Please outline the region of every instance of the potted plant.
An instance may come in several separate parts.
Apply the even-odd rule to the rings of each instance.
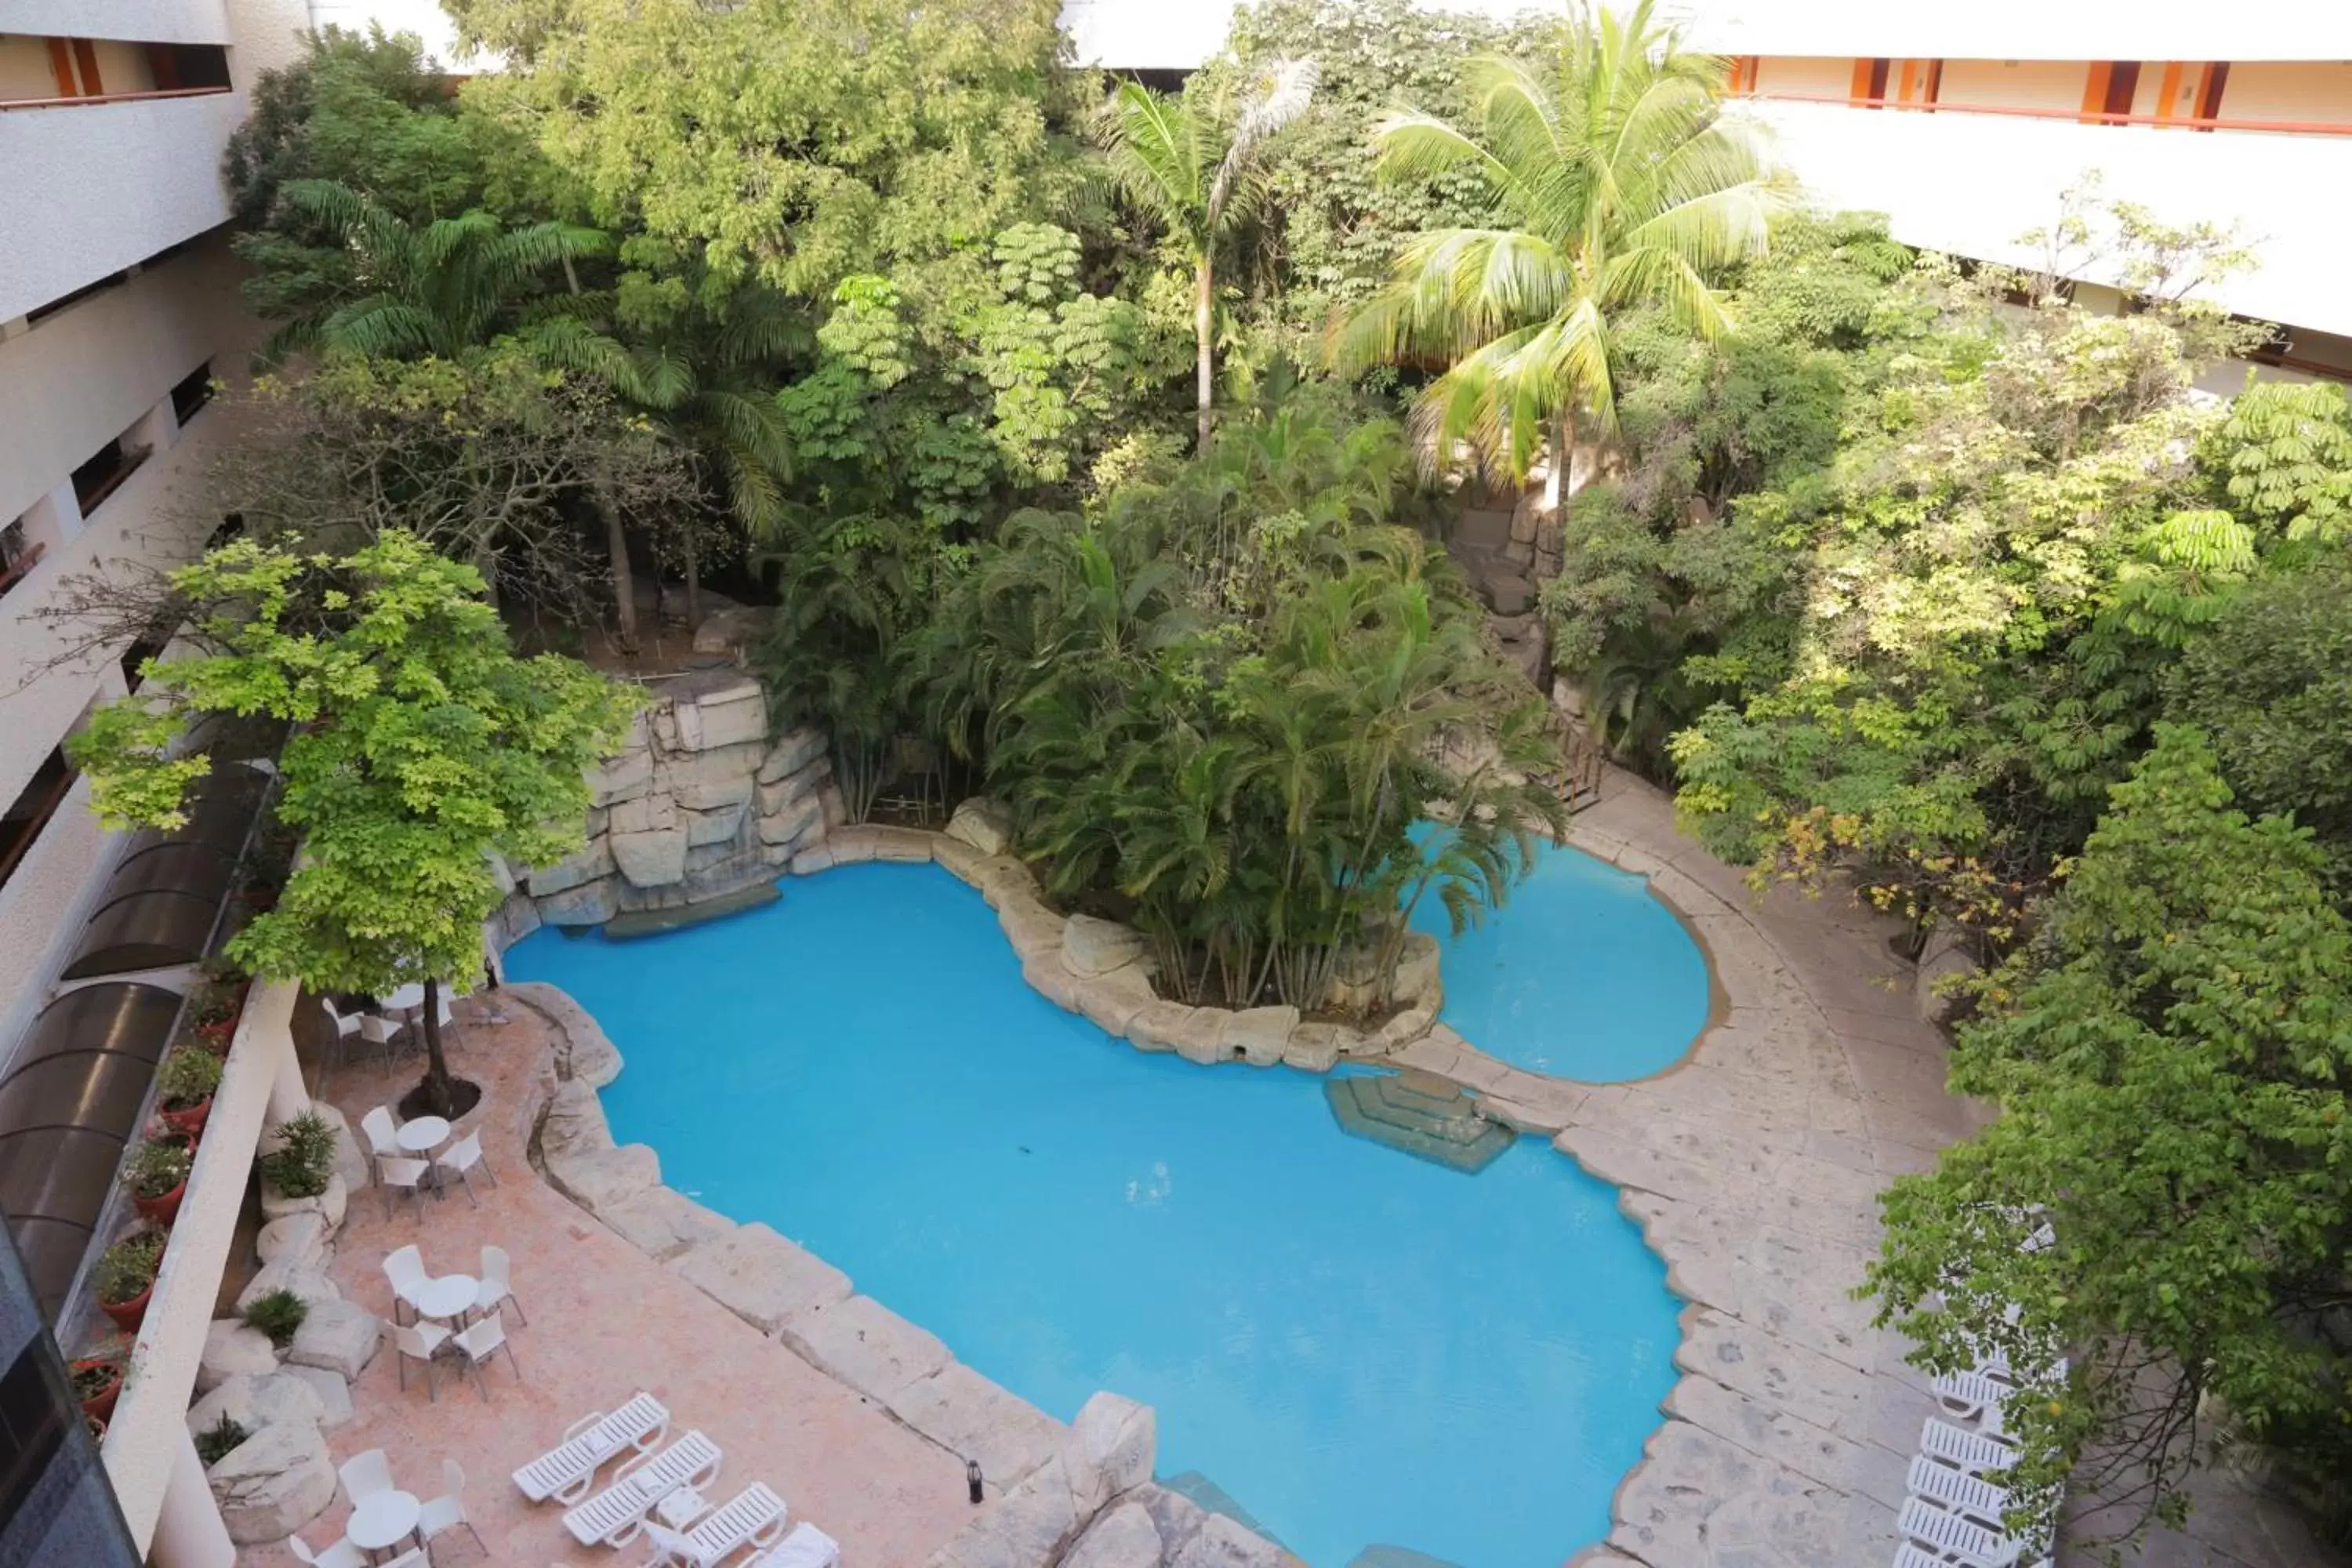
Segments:
[[[226,1055],[250,985],[250,977],[230,967],[208,967],[206,983],[193,999],[190,1014],[194,1034],[215,1054]]]
[[[70,1365],[74,1391],[85,1414],[102,1422],[112,1411],[122,1387],[123,1367],[121,1361],[104,1356],[78,1359]]]
[[[135,1205],[142,1217],[167,1226],[176,1215],[193,1164],[193,1155],[185,1138],[175,1136],[145,1139],[130,1155],[124,1166],[122,1180],[132,1194]]]
[[[182,1047],[169,1053],[157,1073],[161,1118],[167,1125],[191,1140],[199,1138],[206,1123],[212,1101],[224,1072],[221,1059],[206,1051]]]
[[[93,1281],[101,1309],[124,1332],[136,1332],[148,1306],[163,1251],[163,1237],[152,1231],[139,1231],[120,1237],[100,1256]]]
[[[259,1161],[263,1179],[279,1194],[289,1198],[313,1197],[324,1194],[333,1174],[335,1150],[334,1131],[313,1108],[288,1120],[277,1129],[278,1147]]]

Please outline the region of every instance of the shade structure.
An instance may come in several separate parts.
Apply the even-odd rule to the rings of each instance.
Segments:
[[[61,995],[39,1015],[0,1081],[0,1204],[45,1315],[56,1321],[108,1202],[115,1169],[137,1125],[158,1063],[168,1046],[183,999],[163,987],[134,983],[101,983]]]

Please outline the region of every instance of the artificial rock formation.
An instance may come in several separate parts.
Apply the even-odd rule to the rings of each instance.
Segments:
[[[775,876],[796,854],[814,847],[825,833],[830,767],[821,733],[799,729],[771,738],[766,697],[758,681],[735,670],[695,672],[654,684],[652,703],[639,715],[620,750],[593,771],[585,848],[555,865],[524,870],[498,918],[494,940],[502,947],[543,924],[598,926],[626,911],[677,909],[733,895]]]

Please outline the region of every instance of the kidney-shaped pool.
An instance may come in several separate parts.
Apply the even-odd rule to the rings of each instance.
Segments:
[[[1143,1054],[1033,993],[982,898],[937,867],[869,864],[788,882],[780,904],[712,923],[625,944],[542,931],[509,952],[509,976],[560,984],[598,1017],[627,1064],[604,1096],[615,1136],[656,1147],[668,1184],[738,1221],[762,1220],[848,1272],[859,1289],[941,1338],[963,1362],[1066,1421],[1099,1388],[1158,1407],[1160,1474],[1201,1493],[1202,1476],[1314,1568],[1342,1568],[1371,1547],[1402,1548],[1467,1568],[1549,1568],[1606,1533],[1612,1493],[1637,1458],[1672,1381],[1678,1302],[1612,1193],[1537,1139],[1525,1139],[1478,1175],[1464,1175],[1340,1132],[1312,1076]]]

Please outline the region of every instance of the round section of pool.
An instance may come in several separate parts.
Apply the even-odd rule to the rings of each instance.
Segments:
[[[1710,992],[1706,958],[1679,918],[1649,889],[1648,880],[1580,851],[1541,842],[1528,874],[1511,884],[1507,903],[1456,936],[1445,910],[1433,896],[1423,898],[1411,922],[1440,942],[1444,997],[1440,1017],[1481,1051],[1528,1071],[1592,1082],[1625,1081],[1651,1076],[1682,1059],[1707,1025]]]
[[[1550,1568],[1606,1533],[1612,1491],[1636,1461],[1673,1380],[1678,1301],[1610,1189],[1537,1139],[1525,1139],[1475,1177],[1340,1132],[1316,1077],[1144,1054],[1034,994],[981,897],[936,867],[871,864],[789,881],[778,904],[699,927],[625,943],[543,931],[508,953],[509,977],[556,983],[597,1016],[627,1064],[604,1096],[615,1137],[656,1148],[667,1184],[738,1221],[764,1221],[846,1271],[860,1290],[944,1340],[960,1360],[1063,1420],[1104,1388],[1158,1408],[1160,1476],[1202,1496],[1215,1489],[1314,1568],[1342,1568],[1374,1545],[1407,1549],[1463,1568]]]

